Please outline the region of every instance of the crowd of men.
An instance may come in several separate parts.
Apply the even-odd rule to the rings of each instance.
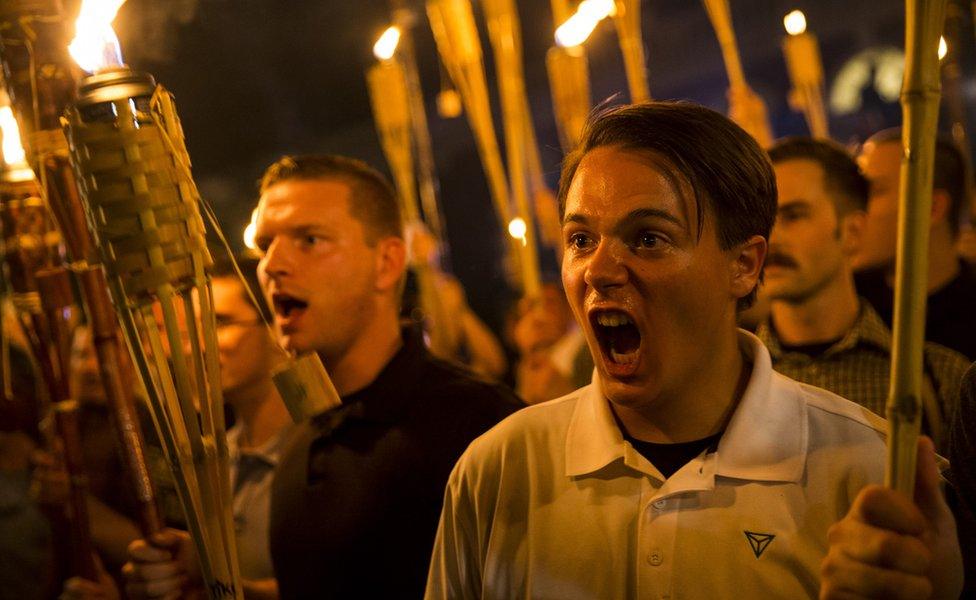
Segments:
[[[244,598],[649,598],[690,597],[954,598],[976,588],[976,479],[965,467],[976,455],[976,278],[955,249],[970,191],[965,161],[952,142],[938,141],[929,257],[929,296],[922,399],[923,430],[913,499],[882,487],[886,452],[883,414],[892,359],[891,313],[901,140],[897,131],[880,132],[855,155],[828,141],[789,137],[764,150],[736,124],[714,111],[689,103],[653,102],[606,109],[592,117],[577,148],[564,159],[558,195],[562,237],[562,280],[518,304],[509,342],[516,351],[513,391],[499,380],[500,346],[466,305],[456,282],[439,275],[457,321],[468,330],[469,357],[481,373],[426,349],[424,331],[402,318],[403,291],[411,260],[396,194],[384,177],[360,161],[337,156],[288,156],[269,166],[261,180],[255,228],[260,259],[242,259],[243,283],[229,265],[217,264],[212,277],[223,392],[236,423],[228,432],[237,548]],[[189,535],[173,510],[164,533],[142,540],[124,504],[94,498],[93,525],[105,575],[97,582],[71,577],[59,591],[64,598],[197,598],[206,593]],[[293,353],[318,353],[343,401],[339,406],[293,424],[271,380],[276,344]],[[0,488],[0,518],[43,533],[14,547],[49,545],[22,478]],[[35,484],[53,505],[62,489],[56,457],[34,457]],[[3,434],[0,476],[27,472],[28,442]],[[765,301],[752,334],[739,316],[761,296]],[[23,582],[29,570],[15,571],[0,564],[0,578]],[[20,586],[16,598],[41,597],[42,591]],[[43,572],[43,558],[17,558]],[[262,316],[273,321],[277,340],[268,336]],[[266,303],[253,303],[247,289],[259,290]],[[0,530],[0,552],[11,543]]]

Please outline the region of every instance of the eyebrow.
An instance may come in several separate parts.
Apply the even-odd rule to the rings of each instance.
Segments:
[[[801,198],[792,199],[785,202],[781,203],[777,206],[777,212],[788,209],[803,208],[807,208],[811,206],[811,202],[805,199]]]
[[[679,218],[664,210],[653,208],[638,208],[628,213],[625,218],[626,221],[652,218],[659,218],[670,222],[679,227],[686,227]],[[589,222],[588,216],[580,213],[569,213],[564,218],[564,223],[572,222],[576,223],[585,224]]]

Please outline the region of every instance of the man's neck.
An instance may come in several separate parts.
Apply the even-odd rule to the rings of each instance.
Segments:
[[[771,303],[771,319],[778,337],[782,343],[791,346],[797,346],[830,342],[841,338],[855,325],[859,312],[859,303],[851,274],[847,271],[815,295],[798,302],[775,300]]]
[[[665,392],[653,403],[646,407],[634,408],[617,405],[611,402],[611,406],[620,422],[629,434],[638,440],[660,443],[675,443],[693,441],[719,433],[725,428],[745,390],[751,373],[751,364],[745,361],[738,345],[738,335],[732,322],[728,325],[729,334],[709,345],[711,352],[702,360],[702,364],[708,365],[708,372],[694,378],[685,389],[677,393]]]
[[[362,389],[371,384],[402,346],[403,342],[398,318],[395,312],[389,310],[389,314],[378,315],[371,323],[367,331],[360,332],[356,340],[344,355],[335,360],[322,356],[323,362],[341,398]]]
[[[239,439],[238,446],[244,448],[259,447],[279,433],[292,420],[274,385],[268,380],[264,385],[258,386],[254,389],[254,396],[245,400],[235,398],[232,402],[236,415],[242,427],[242,434]]]
[[[942,288],[958,275],[960,271],[959,259],[955,247],[955,241],[949,233],[941,230],[933,230],[930,235],[928,260],[927,291],[928,295]],[[895,272],[896,266],[894,262],[886,270],[886,279],[889,286],[894,288]]]

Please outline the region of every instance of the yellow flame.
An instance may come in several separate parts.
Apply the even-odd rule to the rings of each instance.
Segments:
[[[252,213],[250,222],[246,227],[243,233],[243,240],[245,247],[251,250],[258,250],[256,242],[256,226],[257,210],[255,209]]]
[[[614,0],[583,0],[573,15],[557,28],[555,35],[556,43],[563,48],[578,46],[585,42],[600,21],[609,16],[613,16],[616,11]]]
[[[946,40],[944,36],[940,36],[939,44],[938,49],[938,56],[939,60],[943,60],[948,52],[948,45]]]
[[[0,110],[0,131],[2,131],[2,143],[3,161],[8,165],[22,165],[26,163],[26,156],[22,144],[18,125],[10,106],[3,106]]]
[[[397,26],[391,26],[386,29],[373,46],[373,53],[376,58],[380,60],[388,60],[392,58],[395,53],[400,40],[401,32]]]
[[[118,39],[111,25],[120,7],[124,4],[126,0],[83,0],[78,17],[75,23],[76,34],[69,47],[70,54],[83,70],[92,72],[114,66],[121,66],[122,62]]]
[[[509,235],[513,238],[524,241],[527,231],[527,226],[525,221],[521,217],[513,218],[508,225],[508,229]]]
[[[805,16],[803,12],[799,10],[793,10],[784,17],[784,26],[788,34],[793,35],[798,35],[804,33],[806,30],[807,24]]]

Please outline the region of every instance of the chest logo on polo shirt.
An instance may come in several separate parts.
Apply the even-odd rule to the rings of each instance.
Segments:
[[[757,559],[761,556],[775,537],[775,534],[761,533],[744,530],[744,533],[747,538],[751,548],[754,554]]]

